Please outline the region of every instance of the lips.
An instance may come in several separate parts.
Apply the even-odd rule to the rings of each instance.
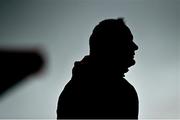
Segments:
[[[135,53],[133,53],[129,55],[130,58],[134,58]]]

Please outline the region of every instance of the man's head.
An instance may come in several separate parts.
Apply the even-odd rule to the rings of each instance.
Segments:
[[[122,67],[127,68],[135,64],[134,58],[135,50],[139,49],[138,48],[138,47],[133,41],[133,36],[130,30],[125,24],[122,18],[117,18],[119,19],[108,19],[101,22],[95,27],[92,34],[90,38],[90,55],[95,56],[99,58],[102,58],[104,61],[116,64],[121,66]]]

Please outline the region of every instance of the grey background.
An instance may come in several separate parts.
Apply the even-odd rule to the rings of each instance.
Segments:
[[[137,62],[135,66],[131,67],[129,72],[126,75],[127,80],[135,87],[138,93],[140,102],[140,107],[139,118],[180,118],[180,81],[180,51],[179,47],[180,43],[179,38],[179,22],[180,0],[0,0],[0,48],[27,48],[40,49],[45,57],[47,62],[45,67],[41,74],[28,77],[26,82],[22,83],[17,87],[8,92],[0,101],[0,118],[56,118],[56,110],[58,97],[64,86],[71,79],[71,70],[75,61],[80,60],[89,53],[89,49],[88,40],[94,27],[103,19],[110,18],[124,17],[127,24],[130,28],[134,36],[134,41],[138,44],[139,48],[135,58]]]

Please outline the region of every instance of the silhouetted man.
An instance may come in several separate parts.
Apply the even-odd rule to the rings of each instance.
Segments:
[[[129,82],[124,79],[124,73],[128,72],[129,67],[135,64],[134,55],[138,47],[133,41],[133,36],[131,33],[129,28],[124,23],[123,19],[119,18],[120,19],[111,19],[105,20],[99,23],[94,29],[92,34],[90,38],[90,55],[84,57],[81,61],[75,62],[72,78],[67,84],[61,94],[59,98],[58,106],[57,111],[57,118],[97,118],[95,119],[102,118],[119,118],[138,119],[138,97],[135,89]]]

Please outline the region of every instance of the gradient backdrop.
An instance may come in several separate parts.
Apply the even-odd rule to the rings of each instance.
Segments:
[[[83,56],[89,54],[89,48],[88,41],[94,27],[103,19],[110,18],[124,17],[127,24],[130,28],[134,36],[134,41],[140,46],[135,58],[138,64],[130,68],[130,71],[126,75],[127,80],[134,85],[138,93],[140,102],[140,107],[139,118],[180,118],[180,46],[180,39],[179,35],[180,19],[180,0],[0,0],[0,48],[37,48],[41,50],[47,62],[45,67],[41,74],[28,77],[26,80],[10,91],[4,97],[0,99],[0,118],[56,118],[56,110],[58,97],[64,86],[71,79],[71,72],[74,62],[83,58]]]

